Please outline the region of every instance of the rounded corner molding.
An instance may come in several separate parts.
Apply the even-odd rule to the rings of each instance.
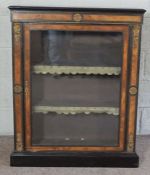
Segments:
[[[130,95],[136,95],[138,90],[137,91],[137,87],[133,86],[129,88],[129,91]]]
[[[76,22],[80,22],[82,19],[83,18],[81,14],[77,13],[73,15],[73,20]]]

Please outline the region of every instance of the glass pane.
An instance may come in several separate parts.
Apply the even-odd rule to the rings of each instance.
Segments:
[[[78,75],[73,76],[67,75],[57,76],[43,75],[33,74],[32,77],[32,104],[35,105],[41,105],[62,106],[93,106],[97,107],[100,106],[119,107],[119,100],[120,82],[119,83],[120,79],[119,77],[92,76]]]
[[[118,142],[118,126],[119,122],[118,117],[116,117],[112,115],[109,116],[105,114],[95,114],[87,115],[83,114],[73,115],[59,115],[55,113],[50,113],[48,114],[34,114],[32,119],[33,125],[33,137],[32,141],[34,145],[38,145],[65,146],[65,145],[70,146],[104,146],[117,146]]]
[[[117,32],[107,33],[103,32],[99,32],[67,31],[31,31],[31,44],[32,50],[31,55],[32,59],[31,60],[33,65],[36,64],[44,65],[75,66],[105,66],[118,67],[121,65],[122,49],[122,33]]]
[[[55,31],[51,30],[47,31],[31,31],[31,61],[32,105],[32,145],[61,146],[117,146],[119,142],[119,124],[120,90],[121,70],[122,60],[123,40],[122,33],[118,32],[100,32],[66,31]]]

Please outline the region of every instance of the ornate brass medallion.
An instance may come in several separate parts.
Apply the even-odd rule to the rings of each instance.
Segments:
[[[73,16],[73,20],[77,22],[80,22],[82,19],[82,15],[80,14],[74,14]]]
[[[18,85],[15,85],[14,88],[14,92],[17,93],[17,94],[22,92],[22,86]]]
[[[137,93],[137,88],[135,87],[130,87],[129,91],[130,95],[136,95]]]

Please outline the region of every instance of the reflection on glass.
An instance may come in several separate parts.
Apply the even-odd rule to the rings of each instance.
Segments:
[[[47,65],[70,66],[87,66],[116,67],[120,67],[122,59],[122,34],[118,32],[107,33],[105,32],[99,32],[67,31],[31,31],[31,46],[33,51],[31,54],[32,60],[31,60],[33,64]],[[37,51],[38,52],[34,52],[34,50]]]

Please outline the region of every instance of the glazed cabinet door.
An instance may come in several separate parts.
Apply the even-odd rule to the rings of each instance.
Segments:
[[[25,116],[25,150],[30,151],[48,151],[52,150],[79,151],[123,151],[125,147],[126,117],[127,93],[128,67],[129,29],[127,25],[88,25],[84,24],[80,25],[74,24],[41,24],[31,23],[29,24],[24,24],[23,30],[24,42],[24,94]]]

